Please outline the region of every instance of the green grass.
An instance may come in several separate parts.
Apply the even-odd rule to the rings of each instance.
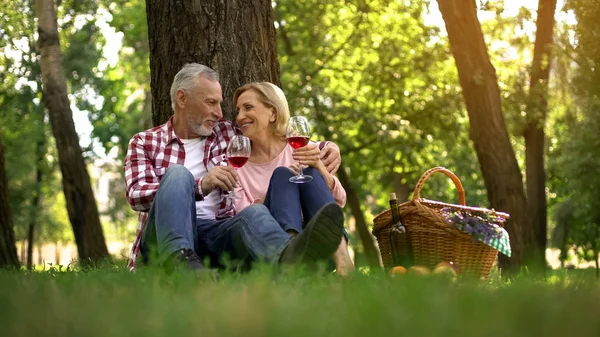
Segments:
[[[226,274],[217,282],[198,279],[190,274],[166,275],[143,269],[134,274],[116,269],[70,272],[49,271],[28,273],[0,271],[0,336],[293,336],[578,336],[600,336],[600,283],[588,275],[570,274],[562,271],[544,280],[529,276],[521,276],[510,282],[452,281],[443,278],[408,276],[392,278],[382,274],[368,275],[358,274],[344,281],[334,274],[320,275],[275,271],[264,267],[247,274]]]

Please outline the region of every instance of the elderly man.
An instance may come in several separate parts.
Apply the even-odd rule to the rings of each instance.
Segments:
[[[139,222],[128,265],[130,269],[134,269],[139,255],[146,263],[150,261],[170,268],[175,265],[182,265],[190,269],[201,271],[205,270],[200,257],[212,257],[219,261],[225,253],[234,261],[261,260],[271,263],[309,263],[328,258],[336,249],[342,235],[343,225],[343,214],[338,205],[325,205],[307,225],[305,231],[291,239],[263,205],[253,205],[236,214],[231,198],[224,198],[226,194],[237,186],[237,177],[233,167],[220,165],[224,161],[228,142],[238,131],[229,121],[222,120],[222,92],[217,73],[208,67],[192,63],[186,65],[176,74],[170,92],[174,115],[164,124],[137,134],[130,141],[124,167],[128,201],[133,209],[139,212]],[[335,171],[341,160],[335,146],[328,145],[323,152],[328,169]]]

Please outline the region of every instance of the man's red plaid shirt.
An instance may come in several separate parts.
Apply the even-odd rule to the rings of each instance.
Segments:
[[[124,165],[127,194],[127,198],[132,208],[139,212],[138,219],[138,224],[127,267],[131,270],[135,267],[137,258],[139,254],[142,235],[149,211],[163,175],[171,164],[183,165],[185,161],[185,150],[182,142],[175,134],[171,118],[167,123],[136,134],[130,141]],[[231,122],[223,120],[216,124],[211,135],[207,137],[205,145],[203,149],[204,153],[203,159],[205,167],[209,169],[220,164],[225,158],[227,146],[230,140],[238,131]],[[223,198],[220,207],[215,216],[219,218],[230,217],[235,213],[232,200],[228,198]],[[196,183],[196,200],[202,200],[201,184],[202,178],[197,178]]]

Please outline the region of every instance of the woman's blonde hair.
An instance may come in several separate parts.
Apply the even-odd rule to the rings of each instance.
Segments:
[[[286,129],[288,121],[290,118],[290,114],[287,100],[282,90],[277,86],[269,82],[252,82],[254,83],[249,83],[237,89],[234,95],[233,102],[234,107],[237,106],[237,102],[240,95],[246,91],[253,90],[259,94],[261,103],[267,107],[275,109],[275,120],[272,124],[272,130],[274,135],[280,136],[286,138]]]

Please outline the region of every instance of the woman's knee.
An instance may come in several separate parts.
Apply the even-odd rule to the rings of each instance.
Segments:
[[[289,169],[289,168],[284,166],[280,166],[275,169],[272,176],[274,178],[282,177],[283,178],[288,178],[294,175],[294,172]]]

